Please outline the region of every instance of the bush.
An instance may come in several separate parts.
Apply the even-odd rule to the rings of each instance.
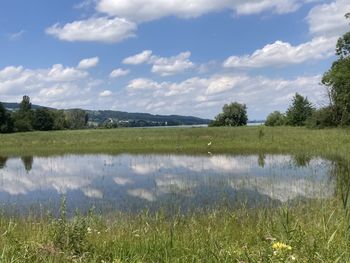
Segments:
[[[1,102],[0,103],[0,133],[8,133],[13,131],[13,122],[9,113],[5,108]]]
[[[324,107],[313,112],[311,116],[306,122],[307,127],[312,128],[318,128],[333,127],[337,126],[337,122],[335,118],[335,114],[334,110],[330,107]]]
[[[278,111],[276,111],[268,115],[267,119],[265,123],[266,126],[280,126],[285,125],[286,119],[285,115]]]

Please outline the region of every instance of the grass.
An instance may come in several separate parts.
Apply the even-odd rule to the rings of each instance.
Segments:
[[[91,153],[102,153],[115,154],[124,152],[135,153],[166,153],[187,154],[228,153],[280,153],[323,156],[337,161],[335,176],[337,177],[337,192],[332,200],[304,201],[300,200],[295,204],[282,207],[232,210],[222,207],[209,211],[194,211],[190,214],[169,217],[161,212],[154,214],[145,212],[137,215],[125,214],[113,214],[106,216],[92,215],[76,216],[70,219],[66,219],[64,203],[61,209],[61,217],[53,218],[48,216],[36,217],[11,217],[4,215],[0,217],[0,262],[133,262],[137,263],[162,262],[350,262],[350,214],[349,205],[350,173],[348,168],[350,161],[350,130],[341,129],[310,130],[303,128],[293,128],[244,127],[240,128],[142,129],[97,130],[21,133],[0,136],[0,155],[14,156],[29,155],[46,155],[72,153],[86,154]]]
[[[57,219],[44,218],[40,219],[1,219],[0,224],[1,239],[0,244],[1,262],[185,262],[342,262],[350,262],[350,249],[348,235],[348,221],[343,208],[336,202],[329,202],[322,203],[312,202],[306,205],[290,208],[286,207],[266,210],[262,209],[254,210],[244,209],[233,211],[222,209],[208,213],[195,213],[191,215],[179,215],[169,218],[160,213],[151,216],[145,212],[136,216],[121,214],[106,218],[91,216],[76,216],[73,220],[67,221],[64,217]],[[278,241],[281,245],[276,247]]]
[[[51,155],[73,153],[85,154],[94,153],[107,153],[111,154],[126,153],[168,153],[191,154],[207,154],[208,150],[214,153],[293,153],[323,155],[337,155],[350,159],[350,129],[335,129],[313,130],[302,128],[283,127],[279,128],[257,127],[243,127],[241,128],[207,128],[163,129],[125,129],[103,130],[90,130],[43,132],[21,133],[0,135],[0,155],[15,156],[22,155]],[[208,146],[209,141],[213,143]]]

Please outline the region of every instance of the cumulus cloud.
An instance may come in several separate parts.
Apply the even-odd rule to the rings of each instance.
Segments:
[[[129,74],[130,72],[130,70],[126,70],[121,68],[120,68],[113,70],[110,74],[110,78],[117,78],[125,76]]]
[[[145,64],[152,64],[152,72],[158,74],[162,76],[169,76],[178,74],[186,71],[195,67],[195,64],[190,60],[191,52],[187,51],[188,52],[183,52],[175,56],[169,57],[160,57],[155,55],[151,55],[154,53],[150,50],[146,50],[138,54],[125,58],[123,61],[124,64],[136,65]]]
[[[114,94],[109,90],[105,90],[103,91],[98,95],[101,97],[108,97]]]
[[[96,67],[99,62],[99,58],[97,57],[92,57],[94,58],[89,58],[81,60],[79,63],[78,68],[81,69],[87,69],[91,68]]]
[[[309,24],[310,33],[314,35],[319,35],[331,37],[334,36],[339,36],[345,32],[349,31],[349,21],[344,18],[345,14],[350,11],[350,1],[346,0],[337,0],[329,3],[318,5],[311,9],[308,15],[307,20]]]
[[[330,3],[315,5],[310,11],[307,17],[307,21],[309,25],[309,29],[310,33],[313,37],[311,41],[294,46],[287,42],[277,41],[253,52],[252,54],[243,56],[232,56],[226,59],[222,66],[229,68],[249,68],[276,67],[285,66],[293,64],[300,64],[305,62],[326,59],[334,55],[335,45],[338,37],[349,30],[349,24],[343,15],[350,11],[350,2],[346,0],[336,0]]]
[[[259,68],[263,67],[276,66],[278,67],[293,64],[299,64],[308,61],[318,60],[328,58],[334,54],[334,48],[337,38],[333,38],[317,37],[308,42],[295,46],[293,46],[289,43],[278,41],[272,44],[267,45],[261,49],[255,51],[253,54],[244,56],[230,56],[223,64],[223,66],[229,68]]]
[[[100,12],[113,16],[124,17],[132,21],[143,22],[162,18],[168,16],[176,16],[182,18],[194,18],[208,13],[221,11],[224,10],[231,10],[239,14],[256,14],[261,12],[270,10],[277,13],[285,13],[292,12],[299,8],[301,4],[305,2],[301,0],[218,0],[214,1],[210,0],[174,0],[170,1],[154,0],[99,0],[96,9]]]
[[[137,28],[136,24],[125,19],[117,18],[100,17],[98,18],[92,18],[85,20],[75,21],[64,25],[56,24],[46,29],[46,34],[52,35],[61,40],[73,42],[76,41],[87,41],[102,42],[113,43],[120,42],[128,38],[135,36],[135,32]]]
[[[129,91],[142,90],[153,89],[157,89],[161,87],[161,84],[158,83],[149,79],[142,78],[138,78],[131,81],[130,82],[127,87],[127,88]]]
[[[162,76],[167,76],[174,75],[180,73],[195,67],[194,63],[189,60],[190,56],[191,56],[191,52],[183,52],[176,56],[171,57],[167,58],[161,57],[154,57],[153,59],[153,63],[152,72],[158,74]]]
[[[24,94],[30,95],[34,103],[48,106],[61,108],[72,107],[82,107],[91,103],[93,99],[93,89],[99,86],[101,82],[95,79],[92,79],[87,72],[79,68],[62,66],[62,64],[56,64],[51,67],[44,69],[28,69],[21,66],[11,66],[0,69],[0,97],[5,101],[19,101]]]
[[[146,50],[138,54],[125,58],[123,61],[124,64],[134,65],[138,65],[143,64],[149,62],[152,56],[152,51],[150,50]]]

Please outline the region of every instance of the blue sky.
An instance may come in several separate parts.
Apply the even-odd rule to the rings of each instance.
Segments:
[[[28,94],[34,103],[60,108],[108,109],[166,114],[179,114],[213,118],[225,103],[236,101],[247,104],[250,119],[261,119],[274,110],[285,111],[293,95],[298,92],[306,96],[316,105],[320,106],[326,103],[325,88],[319,85],[322,75],[330,66],[334,58],[334,48],[337,38],[350,29],[343,14],[350,11],[350,0],[319,1],[315,0],[104,0],[38,0],[34,1],[2,0],[0,6],[0,101],[19,101],[24,94]]]

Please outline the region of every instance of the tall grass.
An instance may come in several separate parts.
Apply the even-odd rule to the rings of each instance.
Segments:
[[[191,214],[168,217],[160,212],[152,215],[146,212],[138,215],[119,214],[106,218],[91,215],[82,217],[78,215],[69,220],[61,217],[57,219],[48,218],[36,219],[31,218],[21,219],[2,218],[0,222],[1,239],[0,243],[1,253],[0,258],[1,262],[350,262],[350,247],[348,235],[348,222],[344,216],[344,211],[338,202],[316,202],[290,207],[251,210],[244,208],[234,211],[223,208],[207,213],[198,212]]]

